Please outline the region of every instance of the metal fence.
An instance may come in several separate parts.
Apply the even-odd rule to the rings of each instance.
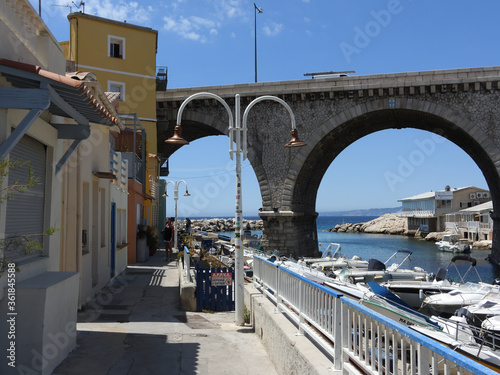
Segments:
[[[274,303],[278,311],[286,314],[297,326],[300,334],[304,333],[333,358],[334,369],[346,373],[391,374],[485,374],[496,374],[498,373],[409,328],[370,309],[347,297],[260,257],[254,255],[254,285]]]

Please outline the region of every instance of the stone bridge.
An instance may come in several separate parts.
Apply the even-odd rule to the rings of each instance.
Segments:
[[[368,134],[391,128],[415,128],[439,134],[459,146],[474,160],[485,176],[493,201],[494,232],[492,257],[495,262],[500,259],[500,67],[489,67],[334,78],[317,78],[304,80],[173,89],[157,93],[158,141],[160,155],[168,158],[177,148],[162,142],[172,135],[179,106],[189,96],[198,92],[211,92],[223,98],[234,112],[235,94],[241,94],[242,112],[252,100],[263,95],[274,95],[286,101],[294,112],[300,139],[308,143],[306,147],[288,149],[282,146],[290,139],[290,116],[283,106],[273,101],[261,101],[248,114],[248,157],[260,185],[263,209],[259,214],[264,222],[264,232],[268,238],[270,247],[286,254],[293,253],[298,256],[317,255],[316,210],[317,191],[324,174],[334,159],[349,145]],[[185,108],[182,119],[183,137],[189,141],[207,136],[228,134],[228,115],[223,106],[214,99],[194,100]]]

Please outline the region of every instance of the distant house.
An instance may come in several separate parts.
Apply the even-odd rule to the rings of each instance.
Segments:
[[[493,221],[490,214],[493,208],[492,200],[475,206],[474,206],[463,209],[457,212],[446,214],[446,230],[458,233],[461,237],[470,241],[475,241],[492,240],[493,234]]]
[[[490,200],[490,195],[489,191],[472,186],[460,188],[450,188],[447,186],[443,191],[431,191],[414,196],[398,200],[402,205],[402,209],[396,214],[400,217],[406,217],[408,222],[408,230],[423,233],[446,231],[446,214],[456,212],[461,209],[476,206]]]

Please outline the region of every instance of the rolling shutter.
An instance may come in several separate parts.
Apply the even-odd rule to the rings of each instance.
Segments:
[[[40,234],[44,232],[45,177],[46,173],[46,150],[43,144],[28,136],[24,136],[13,149],[10,154],[10,161],[30,161],[27,164],[21,167],[9,170],[8,183],[9,186],[17,183],[22,184],[26,184],[28,180],[28,166],[31,167],[33,176],[38,179],[39,183],[23,192],[14,194],[13,199],[7,201],[6,226],[6,238],[13,236],[36,234]],[[5,253],[5,257],[12,261],[19,261],[30,257],[39,256],[39,253],[30,255],[26,253],[24,247],[18,246],[15,248],[11,248]],[[43,241],[42,236],[29,238]]]

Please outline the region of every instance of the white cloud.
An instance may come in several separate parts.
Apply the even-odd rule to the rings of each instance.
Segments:
[[[145,25],[150,21],[154,12],[154,8],[150,6],[142,6],[136,1],[123,1],[101,0],[85,0],[85,13],[90,14],[95,14],[100,17],[121,21],[126,21],[130,23],[134,23],[140,25]],[[59,0],[60,4],[65,0]]]
[[[187,18],[181,16],[177,20],[170,17],[163,17],[165,30],[174,32],[186,39],[195,41],[199,41],[203,43],[207,41],[205,34],[214,35],[218,34],[217,28],[220,27],[220,24],[212,20],[195,16],[191,16]]]
[[[268,36],[275,36],[279,34],[283,31],[284,27],[283,24],[280,24],[274,23],[270,26],[267,26],[267,25],[263,27],[264,33]]]

